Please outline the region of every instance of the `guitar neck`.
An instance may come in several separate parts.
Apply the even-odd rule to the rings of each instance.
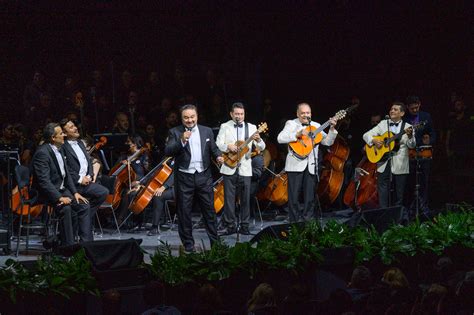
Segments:
[[[252,141],[252,137],[256,134],[258,133],[258,129],[257,131],[253,133],[250,137],[245,140],[244,143],[243,143],[239,146],[239,150],[240,150],[245,147]]]
[[[314,134],[318,134],[330,125],[330,120],[327,121],[323,124],[318,127],[315,131]]]

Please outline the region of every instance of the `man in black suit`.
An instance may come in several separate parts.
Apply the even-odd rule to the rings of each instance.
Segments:
[[[90,204],[90,210],[91,226],[92,228],[96,213],[99,207],[105,200],[109,192],[107,188],[92,181],[94,177],[91,157],[90,157],[83,142],[79,139],[80,135],[74,122],[65,118],[60,123],[62,129],[66,136],[66,141],[64,142],[63,149],[66,156],[66,165],[73,182],[78,192],[89,200]]]
[[[192,226],[191,213],[194,198],[199,204],[211,245],[218,240],[216,224],[216,216],[213,207],[213,194],[211,170],[211,154],[215,157],[218,162],[222,164],[223,160],[220,152],[215,143],[213,131],[210,128],[197,124],[198,120],[197,108],[193,105],[184,105],[181,109],[181,113],[182,125],[172,128],[169,132],[168,140],[165,149],[165,155],[175,157],[174,171],[175,173],[175,192],[177,204],[177,211],[179,222],[178,231],[186,253],[194,251],[194,240],[192,234]]]
[[[45,143],[37,149],[33,157],[33,187],[38,190],[39,194],[38,202],[52,205],[55,212],[59,214],[60,220],[60,232],[62,245],[72,245],[74,242],[74,222],[78,222],[78,231],[82,241],[93,241],[92,232],[90,225],[90,220],[88,200],[78,193],[66,166],[66,156],[61,148],[64,143],[64,134],[59,124],[55,123],[48,123],[44,129],[43,136]]]
[[[415,135],[417,145],[415,150],[431,150],[436,141],[436,136],[431,115],[427,112],[420,110],[421,104],[419,97],[415,96],[409,96],[407,99],[408,114],[406,115],[404,120],[412,125],[424,122],[423,127],[416,130]],[[428,215],[430,211],[428,206],[429,178],[431,167],[431,158],[418,159],[419,175],[418,181],[419,187],[419,210],[421,210],[423,214]],[[415,160],[410,160],[410,186],[409,193],[413,192],[413,188],[415,188],[417,165]]]

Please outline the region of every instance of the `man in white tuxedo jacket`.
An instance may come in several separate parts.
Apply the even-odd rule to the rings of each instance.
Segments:
[[[383,159],[377,163],[377,187],[379,199],[379,205],[383,208],[395,205],[399,206],[403,205],[403,199],[406,181],[409,173],[409,160],[408,149],[416,147],[416,142],[411,125],[402,121],[405,111],[405,105],[400,102],[393,102],[389,113],[390,119],[385,119],[363,135],[364,141],[369,145],[374,145],[378,148],[382,147],[383,141],[373,139],[373,137],[382,135],[389,130],[395,134],[405,131],[399,140],[400,145],[398,150],[392,150],[392,159]],[[390,188],[390,172],[393,174],[392,178],[395,185],[396,198],[393,202],[389,202]]]
[[[288,197],[289,219],[290,223],[299,221],[303,221],[314,216],[314,203],[315,185],[319,180],[317,170],[318,160],[317,162],[319,145],[315,145],[313,150],[306,158],[299,158],[289,149],[286,159],[285,170],[288,176]],[[305,128],[310,125],[317,128],[321,124],[311,121],[311,107],[306,103],[298,104],[296,113],[297,118],[286,122],[284,128],[277,137],[278,143],[285,144],[296,141],[304,135],[309,135]],[[330,122],[331,127],[328,133],[322,132],[323,138],[321,144],[329,146],[333,144],[337,134],[335,127],[337,120],[331,117]],[[303,186],[304,206],[303,212],[299,209],[299,192]]]
[[[235,144],[237,140],[245,140],[252,136],[252,141],[248,143],[249,152],[242,157],[237,167],[232,168],[224,164],[221,167],[220,171],[224,179],[224,198],[223,223],[224,229],[221,234],[229,235],[237,232],[237,225],[235,211],[235,198],[237,186],[240,193],[240,233],[245,234],[250,234],[249,228],[250,206],[250,193],[252,172],[251,151],[253,143],[259,150],[265,150],[265,143],[260,137],[259,133],[256,133],[257,129],[255,125],[245,122],[245,109],[243,104],[239,102],[233,104],[231,110],[230,115],[232,119],[225,123],[221,124],[219,132],[217,136],[216,143],[217,147],[223,152],[237,152],[238,148]]]

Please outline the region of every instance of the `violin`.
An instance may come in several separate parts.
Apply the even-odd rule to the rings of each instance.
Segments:
[[[213,183],[214,197],[214,209],[216,214],[219,214],[223,208],[225,199],[224,198],[224,185],[223,176],[220,177],[220,178]]]
[[[140,183],[146,182],[146,184],[142,185],[129,207],[130,211],[136,214],[138,214],[142,212],[150,202],[154,196],[155,192],[161,187],[162,187],[167,180],[171,174],[173,170],[167,163],[172,157],[167,157],[155,167],[145,176],[140,181]]]
[[[131,182],[135,181],[136,175],[132,168],[129,164],[141,156],[140,155],[147,151],[147,147],[143,147],[137,151],[127,158],[125,165],[121,162],[117,163],[109,172],[109,176],[112,177],[112,176],[116,178],[114,187],[113,194],[108,195],[106,201],[111,204],[115,210],[119,205],[121,200],[122,191],[125,187],[127,182]]]

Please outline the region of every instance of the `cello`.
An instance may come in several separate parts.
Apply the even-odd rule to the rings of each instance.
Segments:
[[[106,201],[112,205],[113,209],[115,209],[119,206],[121,199],[122,191],[126,185],[127,182],[131,182],[135,180],[136,175],[131,166],[130,168],[130,163],[140,157],[147,149],[145,146],[140,149],[127,158],[126,163],[119,162],[110,170],[109,175],[111,177],[116,177],[113,193],[108,195]]]
[[[138,192],[133,200],[130,205],[129,208],[134,214],[138,214],[142,212],[150,202],[154,196],[155,193],[158,188],[162,187],[173,171],[173,169],[167,164],[171,157],[167,157],[155,167],[145,176],[140,180],[140,184],[146,181],[146,185],[139,185],[141,186]]]

